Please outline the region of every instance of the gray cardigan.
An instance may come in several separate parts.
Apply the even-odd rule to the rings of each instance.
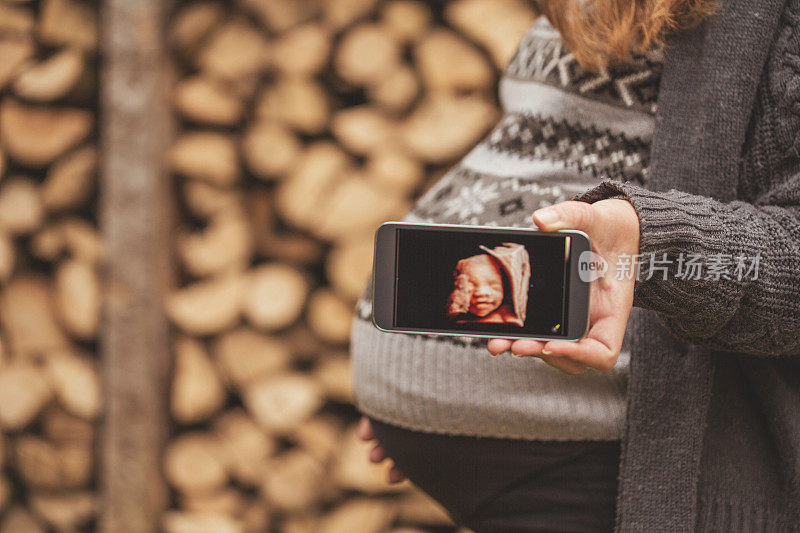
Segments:
[[[720,10],[700,27],[674,35],[666,52],[652,148],[651,175],[647,187],[609,180],[575,198],[589,202],[623,194],[631,201],[641,221],[640,253],[675,260],[680,253],[761,255],[758,278],[707,280],[676,279],[674,264],[666,281],[659,274],[636,282],[631,322],[632,331],[629,388],[618,497],[617,529],[621,531],[773,531],[800,530],[800,0],[722,0]]]

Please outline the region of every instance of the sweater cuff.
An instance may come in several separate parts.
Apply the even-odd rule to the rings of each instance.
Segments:
[[[676,294],[685,292],[688,287],[681,283],[678,255],[698,254],[704,256],[725,251],[724,230],[721,218],[708,198],[671,189],[665,192],[652,191],[633,183],[614,180],[604,180],[598,185],[571,199],[591,203],[604,199],[619,198],[629,201],[634,208],[639,219],[639,268],[634,287],[634,306],[668,313],[681,311],[673,308]]]

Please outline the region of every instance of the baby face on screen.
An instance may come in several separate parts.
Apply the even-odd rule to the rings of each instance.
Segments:
[[[505,280],[502,267],[497,260],[487,254],[479,254],[459,261],[455,267],[454,276],[454,289],[448,300],[448,316],[458,322],[506,322],[509,318],[513,319],[513,313],[509,305],[505,301]]]
[[[466,287],[470,294],[468,311],[479,317],[484,317],[499,307],[502,303],[504,294],[502,273],[500,267],[495,260],[486,254],[480,254],[459,262],[455,270],[459,272],[458,276],[463,276],[466,282]]]

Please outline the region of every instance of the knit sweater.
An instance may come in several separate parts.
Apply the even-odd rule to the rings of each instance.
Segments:
[[[672,36],[665,58],[651,154],[651,173],[646,187],[614,180],[605,182],[575,199],[591,202],[622,194],[630,200],[640,219],[640,253],[669,261],[668,276],[649,276],[649,264],[634,286],[634,308],[629,322],[631,358],[626,422],[623,436],[616,528],[622,531],[800,531],[800,190],[800,0],[741,0],[721,2],[719,11],[698,28]],[[758,276],[688,279],[677,277],[679,256],[695,253],[707,258],[719,254],[761,258]]]
[[[673,261],[666,280],[657,275],[636,282],[629,329],[631,354],[617,505],[617,531],[800,531],[800,274],[800,0],[722,0],[716,13],[695,29],[674,34],[667,41],[652,144],[650,173],[646,186],[609,179],[575,198],[589,202],[624,194],[636,210],[640,223],[640,252]],[[680,253],[761,255],[759,277],[688,280],[675,276]]]
[[[504,116],[490,134],[420,199],[404,220],[445,223],[533,227],[530,214],[537,208],[570,198],[609,177],[643,184],[647,180],[650,144],[661,65],[659,54],[637,57],[632,63],[593,75],[581,68],[543,17],[526,34],[499,84]],[[364,414],[398,426],[435,433],[542,440],[620,440],[624,424],[629,354],[626,344],[615,368],[607,373],[590,370],[579,376],[568,376],[536,358],[516,358],[507,353],[494,360],[487,351],[485,339],[415,335],[382,332],[371,325],[371,285],[359,301],[351,348],[357,405]]]

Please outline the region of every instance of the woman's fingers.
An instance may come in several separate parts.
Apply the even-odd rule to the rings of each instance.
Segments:
[[[544,345],[544,342],[527,339],[521,339],[513,342],[510,349],[511,349],[512,355],[521,356],[537,356],[541,354],[541,351]]]
[[[487,347],[490,353],[494,356],[496,356],[510,349],[513,341],[506,339],[492,339],[487,342]]]
[[[582,373],[586,370],[587,366],[569,359],[556,356],[552,356],[540,355],[540,357],[544,362],[562,372],[572,375],[578,375]]]
[[[357,429],[357,436],[362,440],[367,441],[372,440],[375,438],[372,430],[370,421],[368,417],[362,416],[359,422]]]
[[[553,357],[562,357],[570,360],[601,371],[610,371],[615,365],[618,357],[619,351],[614,351],[607,346],[596,339],[590,337],[586,337],[580,341],[576,343],[562,341],[549,341],[545,347],[546,355]]]
[[[376,445],[369,453],[369,460],[374,463],[380,463],[387,458],[386,453],[380,445]]]
[[[492,339],[488,342],[487,347],[491,354],[495,356],[505,352],[511,350],[512,354],[518,356],[523,356],[540,355],[544,342],[527,339],[514,340],[504,339]]]
[[[369,418],[362,415],[357,427],[357,436],[364,441],[370,441],[375,439]],[[389,458],[384,450],[380,445],[376,445],[369,451],[368,458],[370,462],[378,464]],[[393,464],[388,473],[388,482],[391,484],[402,482],[405,478],[404,474]]]
[[[405,478],[404,474],[394,465],[389,471],[388,475],[388,479],[389,483],[393,484],[397,483],[402,482]]]

